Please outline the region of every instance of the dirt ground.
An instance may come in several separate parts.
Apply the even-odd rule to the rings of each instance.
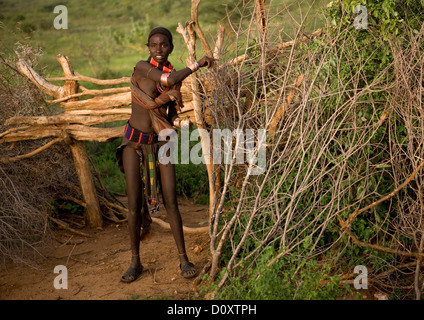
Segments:
[[[10,263],[0,267],[0,300],[54,300],[58,299],[71,300],[116,300],[139,299],[195,299],[199,296],[198,292],[199,288],[193,279],[184,279],[180,274],[177,250],[171,231],[153,223],[151,238],[141,244],[140,253],[144,270],[141,276],[132,283],[128,284],[119,282],[121,276],[128,268],[131,256],[129,241],[129,236],[126,223],[118,224],[106,222],[102,229],[80,230],[91,235],[87,237],[74,234],[64,230],[55,230],[53,243],[41,253],[46,257],[37,263],[37,269],[21,264]],[[207,233],[185,234],[186,247],[189,258],[195,265],[196,271],[200,272],[209,259],[209,237]],[[179,198],[179,204],[184,225],[190,227],[207,227],[208,213],[208,207],[195,205],[187,199]],[[61,272],[53,273],[56,265],[65,265],[68,272],[68,289],[55,289],[54,284],[55,278],[65,275]],[[162,210],[154,216],[166,221],[166,214],[162,206]]]

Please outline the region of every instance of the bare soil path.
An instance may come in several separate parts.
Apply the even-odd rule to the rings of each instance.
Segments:
[[[27,300],[31,299],[44,300],[54,300],[58,299],[73,300],[181,299],[197,299],[199,288],[192,279],[188,280],[183,278],[180,274],[178,256],[175,243],[171,232],[154,223],[152,229],[152,235],[150,239],[142,243],[140,251],[144,272],[134,283],[126,284],[119,281],[121,276],[128,268],[131,256],[127,224],[105,223],[101,230],[81,230],[86,233],[90,233],[90,237],[79,236],[64,230],[54,231],[54,239],[48,248],[43,250],[44,259],[38,261],[36,270],[28,266],[10,263],[0,267],[0,300]],[[197,272],[200,272],[209,259],[209,237],[207,233],[185,234],[186,246],[189,258],[195,265]],[[179,198],[179,204],[184,225],[193,228],[207,226],[208,216],[208,207],[196,205],[187,199]],[[56,289],[53,282],[60,273],[53,273],[56,265],[63,265],[67,267],[68,275],[68,289]],[[166,214],[163,206],[157,216],[166,222]]]

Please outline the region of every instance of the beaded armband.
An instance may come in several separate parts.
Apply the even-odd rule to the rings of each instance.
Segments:
[[[161,84],[165,86],[166,87],[168,87],[168,78],[170,74],[171,73],[163,73],[161,76],[160,80]]]

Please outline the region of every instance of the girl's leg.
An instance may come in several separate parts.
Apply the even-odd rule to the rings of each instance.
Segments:
[[[141,215],[141,211],[144,201],[142,181],[140,175],[140,159],[134,148],[128,147],[128,146],[124,148],[122,157],[125,174],[127,196],[128,198],[128,227],[129,231],[132,256],[130,266],[126,273],[122,276],[121,281],[126,282],[132,282],[141,274],[142,268],[139,255],[140,241],[140,232],[142,220]]]
[[[196,273],[194,266],[190,263],[186,254],[185,244],[182,221],[178,206],[176,191],[176,186],[175,165],[170,163],[165,165],[161,164],[159,165],[161,181],[161,186],[168,218],[179,255],[181,268],[183,272],[182,275],[187,278],[195,277]]]

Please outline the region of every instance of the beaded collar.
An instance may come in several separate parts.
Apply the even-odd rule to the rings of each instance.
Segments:
[[[167,61],[163,63],[159,63],[153,59],[154,58],[150,56],[147,61],[148,62],[155,67],[161,71],[162,71],[166,73],[170,73],[174,71],[176,71],[175,70],[172,64],[167,59]],[[170,88],[164,86],[159,82],[156,83],[157,90],[161,93],[163,93],[170,90]]]

